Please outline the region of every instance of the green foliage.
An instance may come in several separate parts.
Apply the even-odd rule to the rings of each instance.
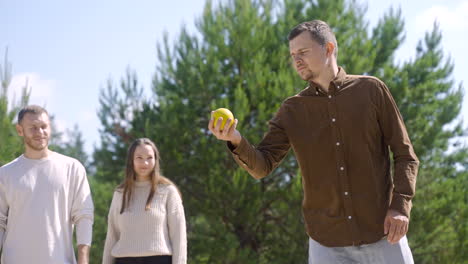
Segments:
[[[302,0],[265,1],[255,0],[230,0],[213,7],[212,1],[207,2],[202,16],[196,22],[198,33],[189,33],[183,28],[175,43],[169,43],[167,34],[158,47],[158,66],[153,82],[151,99],[143,98],[135,73],[129,70],[117,89],[111,82],[101,94],[101,107],[99,114],[103,127],[101,131],[102,146],[94,152],[94,163],[97,169],[93,189],[97,208],[92,261],[98,262],[105,235],[103,231],[112,189],[122,178],[127,146],[136,137],[148,137],[154,140],[160,149],[164,174],[175,181],[182,190],[188,223],[190,261],[196,263],[305,263],[307,258],[307,242],[300,210],[302,195],[301,179],[293,155],[287,156],[280,167],[262,181],[254,180],[234,163],[225,145],[211,136],[207,128],[210,111],[219,107],[229,107],[239,120],[238,129],[253,143],[259,142],[267,128],[267,123],[284,99],[295,94],[306,86],[292,69],[288,48],[287,35],[293,26],[310,19],[322,19],[331,25],[337,36],[339,49],[338,62],[350,74],[373,74],[386,82],[399,106],[421,163],[409,237],[417,263],[463,263],[468,258],[463,249],[467,246],[467,202],[466,193],[467,149],[457,143],[457,138],[463,135],[461,124],[457,123],[463,95],[461,85],[456,85],[452,78],[453,63],[444,57],[440,44],[441,36],[437,24],[418,45],[415,58],[397,66],[393,56],[404,39],[404,24],[400,10],[390,9],[371,31],[365,18],[366,9],[355,1],[333,0],[306,1]]]
[[[95,177],[102,181],[118,183],[122,180],[120,176],[125,167],[125,157],[127,149],[133,138],[129,133],[132,128],[128,125],[134,117],[135,113],[141,109],[141,105],[144,103],[143,94],[143,90],[139,86],[135,73],[128,69],[125,77],[120,82],[120,89],[116,89],[110,79],[108,82],[106,88],[101,90],[99,101],[100,107],[98,114],[102,127],[100,130],[101,140],[101,146],[93,154],[93,166],[99,169]]]
[[[466,220],[468,216],[468,210],[467,205],[468,201],[467,194],[468,173],[466,171],[457,173],[452,178],[444,179],[439,178],[420,189],[420,192],[414,202],[415,206],[412,216],[412,221],[409,234],[410,242],[416,260],[420,263],[466,263],[468,256],[466,249],[468,245],[468,225]],[[427,176],[427,172],[421,176]]]
[[[76,123],[72,129],[67,129],[65,133],[65,140],[63,140],[63,134],[61,133],[58,134],[60,140],[58,143],[57,135],[53,146],[50,146],[53,150],[68,156],[73,157],[80,161],[85,167],[87,172],[89,173],[91,169],[91,166],[88,155],[84,149],[85,140],[84,142],[83,136]]]
[[[23,151],[23,144],[21,138],[17,136],[17,133],[15,128],[16,116],[21,107],[25,106],[29,100],[30,92],[27,81],[23,87],[21,96],[19,102],[9,100],[8,95],[8,90],[12,77],[12,66],[8,59],[8,53],[6,49],[3,66],[0,63],[0,79],[1,83],[0,98],[0,167],[19,156]]]
[[[95,208],[95,213],[93,229],[93,244],[91,248],[90,255],[90,263],[102,263],[102,254],[104,247],[104,243],[107,231],[107,218],[114,190],[116,186],[115,184],[107,182],[97,181],[97,177],[91,177],[89,182],[92,193],[93,200]]]
[[[467,185],[466,176],[468,157],[468,148],[460,144],[460,137],[464,135],[461,122],[457,120],[461,108],[463,97],[463,90],[461,84],[456,85],[452,78],[453,64],[450,59],[445,59],[441,47],[441,33],[436,23],[432,31],[425,34],[424,40],[420,41],[416,49],[416,55],[414,59],[404,63],[401,67],[385,67],[383,78],[390,87],[403,115],[414,146],[421,163],[418,179],[416,196],[413,202],[412,216],[409,237],[416,263],[464,263],[468,257],[463,249],[467,244],[467,225],[466,218],[468,210],[466,191]]]

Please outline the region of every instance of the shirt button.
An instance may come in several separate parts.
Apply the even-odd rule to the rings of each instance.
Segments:
[[[352,219],[352,216],[348,216],[348,219]]]
[[[332,122],[336,122],[336,119],[334,118],[332,118]]]
[[[348,193],[349,192],[344,192],[344,196],[345,194],[347,197]]]
[[[340,142],[336,142],[336,145],[339,146],[340,146]]]
[[[340,170],[343,171],[344,169],[344,167],[340,167]]]
[[[332,97],[332,95],[330,95],[327,97],[331,99]]]

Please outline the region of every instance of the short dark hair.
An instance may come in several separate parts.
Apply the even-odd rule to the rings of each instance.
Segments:
[[[288,35],[288,40],[290,41],[296,37],[300,34],[304,32],[310,32],[311,38],[324,47],[326,43],[331,42],[335,45],[334,54],[337,58],[338,49],[338,45],[334,34],[330,27],[326,22],[319,20],[313,20],[311,21],[304,22],[294,27]]]
[[[47,110],[40,106],[36,105],[30,105],[26,106],[19,111],[17,119],[17,123],[20,124],[24,117],[27,113],[37,114],[41,114],[45,113],[48,117],[49,115],[47,111]]]

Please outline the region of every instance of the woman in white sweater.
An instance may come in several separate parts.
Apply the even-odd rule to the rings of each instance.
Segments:
[[[108,217],[108,227],[103,256],[103,264],[147,264],[186,264],[187,249],[185,215],[180,193],[174,183],[160,174],[158,149],[152,141],[146,138],[139,138],[128,149],[125,179],[122,184],[118,186],[114,193]]]

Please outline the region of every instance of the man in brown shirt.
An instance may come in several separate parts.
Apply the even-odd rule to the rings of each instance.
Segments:
[[[229,120],[224,131],[219,130],[222,119],[209,121],[209,129],[218,139],[226,141],[237,163],[257,179],[263,178],[277,167],[292,147],[301,170],[304,194],[303,211],[309,242],[309,263],[382,263],[413,263],[412,256],[405,236],[408,230],[411,202],[415,192],[416,177],[419,163],[412,146],[400,113],[386,85],[376,77],[349,75],[336,63],[338,47],[334,34],[324,21],[315,20],[297,25],[289,34],[289,46],[295,69],[303,80],[310,84],[300,93],[285,100],[276,114],[269,122],[269,130],[257,147],[251,145],[236,128],[238,120]],[[393,155],[393,178],[391,172],[389,147]]]

